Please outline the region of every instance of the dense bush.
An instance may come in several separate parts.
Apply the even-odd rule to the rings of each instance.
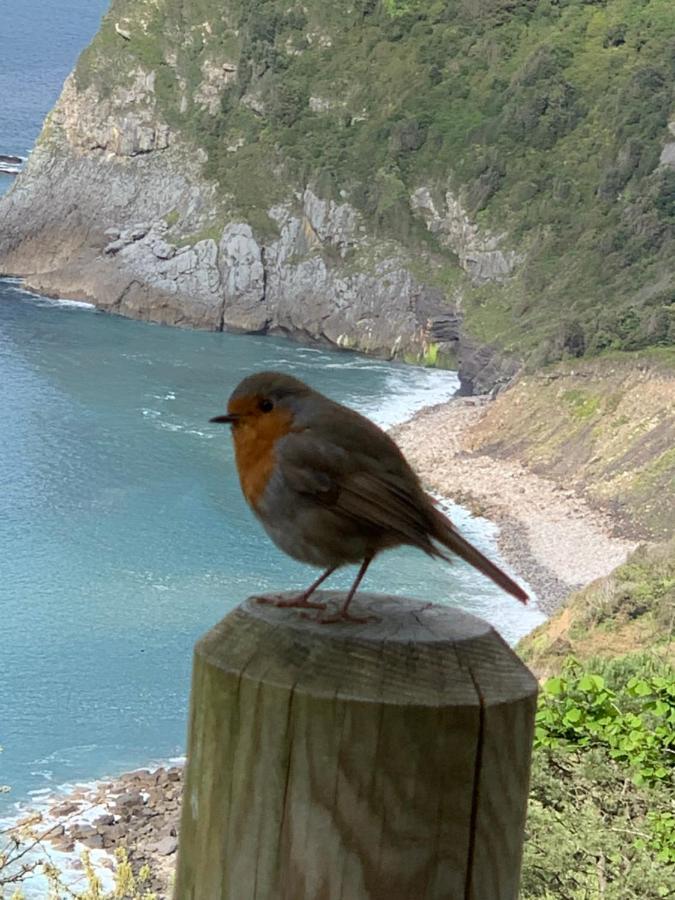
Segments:
[[[651,900],[672,896],[672,877],[675,860],[675,804],[673,797],[675,766],[675,673],[662,662],[648,662],[643,654],[584,667],[570,660],[561,675],[550,679],[543,685],[537,717],[534,760],[522,884],[522,900]]]

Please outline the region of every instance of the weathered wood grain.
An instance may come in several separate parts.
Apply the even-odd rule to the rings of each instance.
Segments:
[[[535,679],[488,624],[456,609],[400,598],[361,594],[356,604],[379,616],[377,623],[321,625],[294,612],[246,601],[209,632],[195,648],[187,768],[175,900],[517,900],[536,690]],[[325,591],[321,598],[337,603],[343,595]]]

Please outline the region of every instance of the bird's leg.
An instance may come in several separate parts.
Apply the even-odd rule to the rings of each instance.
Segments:
[[[292,598],[287,598],[279,596],[262,596],[256,598],[256,602],[260,603],[269,604],[279,608],[301,608],[318,609],[322,610],[326,608],[326,603],[309,601],[309,598],[316,590],[335,570],[338,566],[334,566],[329,568],[323,573],[304,591],[296,597]]]
[[[370,621],[377,620],[377,616],[354,616],[349,611],[350,604],[373,558],[373,554],[365,558],[350,589],[343,605],[336,613],[320,617],[317,621],[322,624],[327,624],[339,622],[350,622],[360,624]]]

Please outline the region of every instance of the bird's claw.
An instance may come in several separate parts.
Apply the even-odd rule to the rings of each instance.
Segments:
[[[326,610],[326,604],[316,601],[311,601],[304,594],[294,598],[289,598],[277,595],[270,596],[260,596],[255,598],[255,603],[272,605],[277,608],[292,608]]]

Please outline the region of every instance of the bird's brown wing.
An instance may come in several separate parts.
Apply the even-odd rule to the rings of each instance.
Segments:
[[[338,508],[347,515],[366,521],[383,530],[391,543],[406,543],[417,547],[432,555],[439,555],[431,540],[426,497],[394,475],[362,472],[347,477],[344,481],[337,502]]]
[[[459,556],[522,602],[527,603],[527,593],[505,573],[460,534],[452,523],[433,503],[420,486],[419,481],[400,454],[369,454],[354,450],[349,451],[304,433],[290,436],[282,440],[279,460],[282,476],[292,488],[371,530],[380,542],[381,549],[398,544],[412,544],[430,555],[452,560],[443,547]]]
[[[306,433],[290,436],[280,442],[278,460],[283,478],[290,487],[342,515],[358,522],[376,533],[381,532],[383,545],[411,544],[433,555],[438,554],[430,539],[431,524],[428,500],[419,485],[416,477],[399,456],[385,461],[361,452],[348,452],[323,440],[319,441]]]

